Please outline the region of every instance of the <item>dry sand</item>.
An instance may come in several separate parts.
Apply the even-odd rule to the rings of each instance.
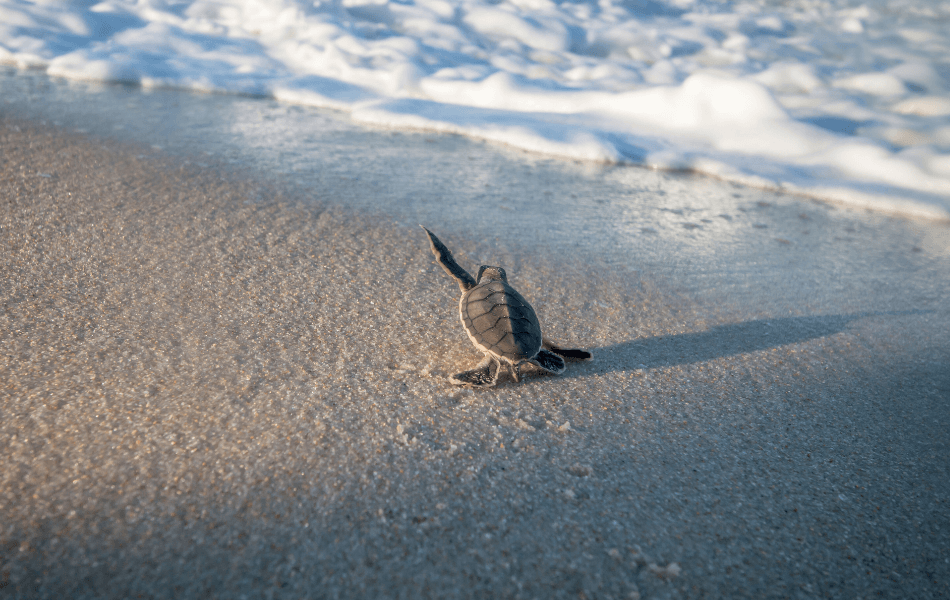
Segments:
[[[564,377],[532,376],[478,393],[451,387],[443,378],[479,360],[457,321],[457,288],[433,262],[420,228],[300,197],[276,184],[216,167],[197,168],[155,151],[85,137],[9,118],[0,119],[0,558],[3,598],[950,598],[950,323],[948,226],[811,207],[807,234],[762,245],[761,264],[745,264],[741,284],[716,284],[721,257],[710,255],[702,282],[641,269],[633,255],[628,264],[481,239],[428,223],[468,268],[484,255],[506,268],[514,285],[535,304],[551,337],[594,350],[595,361],[570,364]],[[824,263],[837,266],[820,276],[835,289],[811,306],[783,307],[779,290],[809,289]],[[800,229],[794,199],[787,218]]]

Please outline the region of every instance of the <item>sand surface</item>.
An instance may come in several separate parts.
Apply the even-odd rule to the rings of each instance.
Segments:
[[[700,232],[685,224],[670,244],[658,245],[650,233],[605,253],[559,245],[557,237],[512,241],[475,235],[461,225],[428,223],[468,269],[483,261],[505,266],[512,282],[536,307],[550,337],[594,351],[595,361],[570,364],[562,377],[535,375],[485,391],[458,390],[443,379],[479,360],[457,321],[458,289],[434,262],[417,225],[306,195],[273,179],[214,164],[196,165],[154,149],[85,136],[7,115],[0,120],[0,562],[1,598],[939,598],[950,597],[950,297],[950,229],[947,224],[882,217],[761,193],[736,200],[755,216],[742,243],[691,252]],[[691,192],[683,182],[666,188],[676,198]]]

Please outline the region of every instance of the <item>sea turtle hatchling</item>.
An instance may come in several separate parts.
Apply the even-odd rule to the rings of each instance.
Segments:
[[[586,360],[591,358],[591,353],[584,350],[560,348],[542,336],[540,325],[536,313],[527,300],[508,283],[505,270],[501,267],[481,266],[476,279],[456,263],[450,251],[431,231],[423,227],[428,236],[432,251],[437,261],[448,274],[455,279],[463,293],[459,305],[461,321],[469,337],[478,350],[485,354],[485,358],[473,369],[453,375],[448,379],[452,384],[479,387],[491,387],[496,384],[503,365],[507,367],[516,382],[520,381],[520,369],[526,363],[531,363],[552,374],[559,374],[565,370],[564,358]]]

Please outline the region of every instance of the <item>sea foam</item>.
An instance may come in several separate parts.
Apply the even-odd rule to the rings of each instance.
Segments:
[[[921,0],[878,0],[854,7],[844,0],[773,2],[692,0],[504,1],[387,0],[191,0],[179,2],[154,0],[57,3],[0,0],[0,60],[26,68],[45,68],[51,76],[268,96],[284,101],[349,111],[356,121],[385,126],[451,132],[569,158],[699,171],[737,182],[861,205],[874,209],[943,218],[950,217],[950,50],[949,5]]]

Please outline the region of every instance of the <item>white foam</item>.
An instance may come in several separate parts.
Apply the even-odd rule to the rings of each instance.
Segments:
[[[950,217],[950,78],[944,58],[950,54],[950,34],[941,25],[950,14],[950,7],[925,0],[876,0],[855,8],[844,0],[773,2],[714,2],[710,0],[501,0],[399,0],[223,0],[108,0],[92,5],[0,0],[0,61],[47,70],[49,75],[198,90],[268,95],[284,101],[350,111],[357,121],[395,127],[422,128],[457,133],[569,158],[696,170],[731,180],[887,210]]]

